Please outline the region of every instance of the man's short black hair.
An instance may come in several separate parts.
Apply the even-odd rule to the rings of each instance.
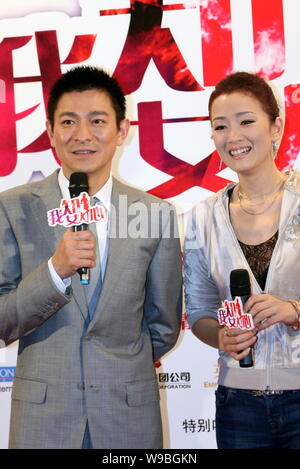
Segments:
[[[118,82],[102,69],[92,66],[79,66],[71,69],[61,76],[52,86],[49,96],[47,109],[49,122],[53,130],[54,122],[54,114],[58,104],[58,102],[64,93],[75,91],[79,92],[96,89],[106,92],[109,97],[110,97],[112,105],[116,113],[116,120],[118,128],[122,120],[125,119],[126,113],[126,100],[123,92]]]

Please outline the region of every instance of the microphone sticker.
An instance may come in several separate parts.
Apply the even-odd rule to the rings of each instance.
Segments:
[[[94,222],[107,221],[107,214],[104,206],[99,205],[91,206],[90,203],[90,198],[87,192],[82,192],[79,196],[69,199],[62,199],[59,208],[55,208],[47,212],[48,225],[52,227],[58,225],[62,225],[65,227],[77,226],[83,224],[89,224]]]
[[[254,329],[254,324],[252,314],[244,313],[243,309],[243,305],[241,300],[238,296],[233,300],[226,300],[222,302],[222,307],[218,309],[218,321],[221,326],[226,326],[229,328],[236,328],[245,329],[249,330]]]

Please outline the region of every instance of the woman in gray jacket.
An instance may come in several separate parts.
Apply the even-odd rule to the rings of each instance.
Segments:
[[[218,83],[210,98],[209,109],[213,140],[223,162],[237,173],[239,183],[228,186],[194,207],[185,244],[185,287],[188,318],[194,334],[205,343],[219,349],[220,355],[220,367],[219,384],[216,394],[216,421],[218,448],[300,448],[300,273],[300,174],[296,171],[281,173],[277,168],[274,160],[283,129],[283,124],[275,97],[269,85],[259,76],[243,72],[236,72]],[[217,312],[224,300],[231,300],[230,279],[231,270],[246,269],[250,276],[251,294],[244,306],[244,313],[252,314],[254,325],[252,330],[227,327],[219,324]],[[240,367],[240,360],[248,358],[253,349],[254,366]]]

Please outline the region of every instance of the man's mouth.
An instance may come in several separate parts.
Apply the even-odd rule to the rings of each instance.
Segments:
[[[78,155],[90,155],[95,153],[95,151],[90,149],[86,149],[84,150],[76,150],[72,152],[73,154]]]
[[[252,148],[250,146],[246,146],[246,147],[239,148],[237,149],[229,150],[229,154],[234,158],[237,159],[241,158],[246,154],[250,152]]]

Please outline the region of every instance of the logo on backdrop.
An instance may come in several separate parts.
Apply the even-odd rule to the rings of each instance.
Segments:
[[[187,389],[191,388],[191,377],[190,372],[185,371],[183,372],[178,372],[158,373],[159,390],[160,389]]]
[[[0,367],[0,385],[5,382],[12,382],[14,378],[15,374],[15,371],[16,367]]]
[[[183,312],[181,323],[181,329],[182,331],[189,330],[191,329],[188,323],[187,314],[186,312]]]
[[[191,433],[189,434],[208,432],[206,433],[214,432],[216,427],[215,423],[215,419],[211,418],[193,418],[189,419],[185,419],[182,423],[182,428],[185,433]]]
[[[218,363],[217,363],[213,365],[213,377],[209,380],[203,382],[203,387],[206,388],[213,388],[217,387],[218,383],[219,370],[219,366]]]

